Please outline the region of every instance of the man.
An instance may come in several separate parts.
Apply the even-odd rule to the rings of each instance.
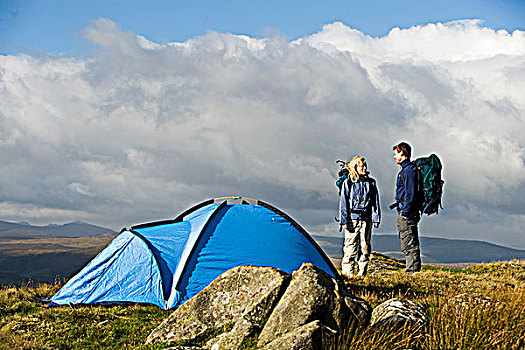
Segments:
[[[375,180],[369,176],[366,159],[361,156],[355,156],[351,162],[344,164],[349,172],[348,177],[344,182],[340,199],[340,223],[344,231],[344,241],[342,265],[342,275],[349,277],[354,276],[355,263],[357,259],[357,274],[360,276],[366,276],[371,250],[371,239],[372,225],[377,228],[380,222],[380,206],[378,189]]]
[[[398,232],[402,250],[406,259],[406,273],[411,274],[421,271],[421,265],[420,250],[418,234],[418,224],[420,217],[416,195],[417,194],[418,178],[417,167],[410,161],[411,153],[411,147],[407,142],[402,142],[393,147],[394,154],[394,158],[401,167],[401,169],[397,176],[396,185],[396,193],[395,198],[398,212],[397,221]]]

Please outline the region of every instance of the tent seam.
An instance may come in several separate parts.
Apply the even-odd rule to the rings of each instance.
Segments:
[[[208,219],[200,231],[189,253],[187,258],[184,262],[184,267],[183,267],[180,275],[182,277],[188,265],[189,261],[195,252],[195,250],[199,243],[203,232],[207,229],[208,226],[211,221],[222,208],[226,206],[227,201],[223,201],[213,212],[208,218]],[[173,301],[174,295],[174,291],[176,292],[180,282],[182,278],[179,278],[176,283],[173,287],[168,300],[168,305]],[[198,205],[196,209],[200,208]],[[184,215],[188,215],[191,211],[190,212]]]

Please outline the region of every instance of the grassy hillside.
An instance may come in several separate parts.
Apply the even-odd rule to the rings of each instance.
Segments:
[[[483,264],[464,270],[458,270],[425,266],[423,272],[409,277],[403,273],[403,262],[374,253],[369,276],[345,280],[347,285],[356,295],[365,299],[374,306],[393,297],[404,297],[426,305],[429,320],[423,334],[403,334],[403,330],[375,332],[369,330],[347,331],[334,342],[326,344],[326,349],[510,349],[525,349],[525,262],[515,261]],[[161,310],[156,306],[138,305],[104,307],[100,306],[44,308],[34,300],[51,295],[58,290],[59,285],[43,284],[35,287],[25,286],[20,288],[4,287],[0,290],[0,349],[161,349],[168,346],[143,344],[147,336],[170,312]],[[471,293],[473,303],[454,302],[456,296],[463,293]],[[475,295],[490,298],[477,303]]]
[[[60,225],[33,226],[27,223],[17,223],[0,221],[0,285],[10,284],[20,285],[29,281],[44,282],[53,282],[57,279],[71,277],[90,261],[99,251],[109,243],[116,233],[106,228],[78,221]]]
[[[0,240],[0,265],[1,269],[0,284],[14,284],[18,285],[29,280],[44,282],[52,282],[57,278],[68,278],[77,272],[85,265],[104,247],[109,243],[114,236],[113,232],[101,235],[73,238],[51,238],[8,240]]]

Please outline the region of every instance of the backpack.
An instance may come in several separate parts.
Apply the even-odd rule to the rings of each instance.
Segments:
[[[338,179],[335,184],[338,188],[340,196],[342,188],[344,182],[348,177],[349,173],[348,169],[345,166],[346,162],[342,160],[336,160],[336,163],[338,163],[340,167],[340,169],[338,173]]]
[[[418,158],[413,162],[418,170],[418,186],[416,195],[419,206],[419,211],[423,214],[431,215],[432,214],[438,214],[439,208],[443,209],[441,202],[444,182],[441,176],[442,165],[440,160],[437,155],[431,154],[430,156]]]

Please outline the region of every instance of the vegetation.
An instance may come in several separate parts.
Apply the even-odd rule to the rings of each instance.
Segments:
[[[427,324],[421,329],[402,328],[398,329],[350,329],[329,345],[327,349],[389,349],[444,349],[525,349],[525,261],[510,261],[480,264],[464,270],[425,266],[422,272],[414,275],[404,275],[402,268],[396,271],[384,269],[375,271],[370,277],[347,279],[347,284],[354,294],[366,300],[373,306],[395,297],[409,299],[423,304],[427,310]],[[380,260],[385,258],[377,255],[373,257]],[[397,266],[402,267],[402,263],[398,259]]]
[[[59,289],[59,285],[40,284],[35,287],[27,286],[17,287],[3,287],[0,291],[0,349],[157,349],[161,349],[166,346],[144,345],[145,337],[164,319],[168,316],[169,312],[152,305],[94,306],[44,308],[44,304],[35,301],[51,295]]]
[[[326,348],[332,350],[343,349],[525,349],[525,262],[516,261],[482,264],[463,270],[425,266],[421,273],[414,275],[404,275],[402,261],[386,258],[376,253],[371,274],[364,278],[346,279],[347,284],[354,294],[366,300],[373,306],[394,297],[406,298],[424,304],[427,310],[428,321],[423,329],[417,330],[404,328],[374,330],[351,327],[334,341],[327,342]],[[67,307],[45,308],[37,300],[51,295],[59,289],[59,283],[17,287],[3,287],[0,291],[0,349],[161,349],[168,346],[144,344],[146,337],[170,312],[149,305]]]

